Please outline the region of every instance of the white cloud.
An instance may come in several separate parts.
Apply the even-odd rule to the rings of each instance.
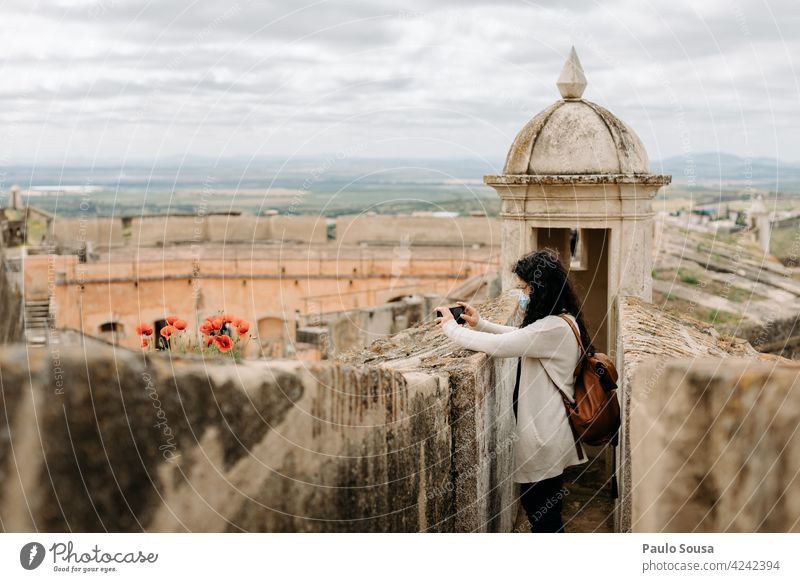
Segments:
[[[38,158],[147,156],[174,154],[222,155],[331,153],[355,142],[368,142],[374,155],[480,155],[500,159],[525,119],[558,98],[554,83],[570,45],[575,43],[589,79],[586,97],[611,109],[640,132],[653,158],[680,154],[688,140],[693,151],[719,150],[748,155],[800,159],[795,143],[799,86],[792,58],[799,53],[800,16],[791,1],[737,2],[679,0],[654,3],[626,0],[612,2],[446,1],[429,10],[430,2],[277,1],[124,2],[120,0],[100,0],[83,2],[7,2],[2,6],[5,40],[0,63],[0,162]]]

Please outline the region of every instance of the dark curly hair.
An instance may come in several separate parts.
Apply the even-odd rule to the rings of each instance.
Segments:
[[[522,323],[520,327],[524,327],[544,317],[566,312],[573,315],[577,321],[582,341],[588,355],[593,355],[595,351],[580,308],[580,303],[568,278],[568,273],[559,260],[556,252],[551,249],[543,249],[525,255],[518,260],[511,271],[530,286],[530,301]]]

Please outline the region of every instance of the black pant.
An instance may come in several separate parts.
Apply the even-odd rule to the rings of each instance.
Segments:
[[[563,498],[567,493],[563,486],[563,473],[557,476],[532,483],[521,483],[520,488],[521,502],[526,513],[533,533],[561,533],[565,532],[561,517],[561,512],[563,504]]]

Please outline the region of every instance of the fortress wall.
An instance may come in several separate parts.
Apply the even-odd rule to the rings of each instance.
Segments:
[[[296,361],[224,362],[171,360],[158,356],[148,358],[120,349],[62,350],[57,371],[45,350],[26,356],[24,346],[0,351],[4,396],[10,403],[11,426],[1,426],[0,459],[4,478],[0,487],[0,521],[6,531],[400,531],[452,531],[454,527],[451,463],[452,434],[448,416],[448,377],[328,363],[311,365]],[[18,471],[10,459],[11,446],[22,466]]]
[[[392,335],[424,320],[429,314],[423,313],[423,302],[416,299],[409,299],[382,304],[374,307],[360,309],[339,314],[332,318],[325,318],[329,329],[330,342],[329,349],[331,354],[363,347],[370,345],[374,340]]]
[[[161,240],[163,233],[163,224],[168,220],[169,232],[168,241],[188,241],[201,234],[199,241],[205,240],[212,242],[260,242],[275,240],[323,243],[327,240],[325,218],[314,215],[285,216],[281,215],[268,216],[243,215],[213,215],[193,217],[143,218],[145,222],[154,221],[148,227],[147,233],[154,233],[159,237],[151,240]],[[152,239],[142,237],[143,241]],[[186,225],[191,224],[191,229]]]
[[[181,242],[203,242],[207,235],[207,216],[197,215],[199,216],[151,216],[135,217],[131,219],[131,245],[138,246],[148,246]]]
[[[211,215],[206,218],[208,225],[208,240],[212,242],[260,242],[259,231],[263,229],[259,223],[265,221],[265,217],[258,217],[254,215],[240,215],[236,216],[216,215]]]
[[[517,510],[518,490],[511,477],[514,471],[513,450],[515,443],[515,419],[512,413],[512,396],[516,373],[516,361],[509,358],[492,358],[483,353],[466,352],[472,354],[469,361],[472,365],[469,369],[454,371],[451,375],[452,388],[451,413],[454,446],[453,455],[455,489],[454,502],[457,512],[455,516],[456,530],[470,532],[508,532],[512,530]]]
[[[70,348],[29,351],[23,345],[0,349],[1,388],[11,422],[0,427],[0,524],[7,531],[510,531],[516,507],[511,480],[513,419],[509,409],[514,362],[454,348],[433,324],[424,324],[354,355],[353,359],[311,363],[293,360],[221,361],[147,355],[112,347]],[[483,311],[487,317],[509,312],[512,296]],[[402,355],[396,359],[375,358],[392,350]],[[12,446],[18,465],[11,461]]]
[[[54,241],[58,244],[69,246],[74,245],[76,241],[84,240],[91,241],[96,241],[100,239],[101,223],[108,223],[113,219],[96,217],[76,218],[55,216],[51,225],[51,234]]]
[[[25,298],[29,300],[47,300],[51,293],[58,294],[59,280],[67,273],[71,273],[74,277],[78,264],[78,255],[29,255],[24,258],[23,266],[24,288]]]
[[[800,532],[800,501],[796,494],[800,480],[800,366],[731,358],[725,359],[687,359],[645,363],[634,377],[633,401],[636,411],[631,420],[633,491],[633,531],[641,532]]]
[[[327,239],[327,228],[325,216],[309,215],[296,215],[292,216],[282,215],[275,215],[266,217],[260,217],[260,221],[267,221],[270,228],[270,240],[283,241],[294,241],[316,243],[325,243]]]
[[[254,226],[254,234],[257,241],[267,241],[274,240],[271,217],[265,216],[257,216],[255,225]]]
[[[254,255],[249,247],[240,245],[208,256],[195,252],[187,245],[185,249],[157,250],[134,261],[112,253],[101,256],[100,260],[82,264],[81,269],[86,279],[109,278],[109,271],[115,277],[129,277],[133,270],[143,276],[192,275],[196,261],[201,272],[211,275],[239,275],[256,274],[280,276],[286,279],[297,279],[301,282],[310,277],[322,276],[340,279],[349,286],[349,280],[380,278],[388,280],[384,285],[376,286],[374,290],[378,301],[388,301],[412,292],[404,280],[418,277],[430,281],[455,279],[454,287],[464,283],[468,277],[492,271],[494,266],[482,252],[469,249],[464,252],[444,253],[437,257],[410,256],[397,260],[389,254],[364,252],[358,255],[331,252],[322,256],[305,255],[298,258],[295,247],[284,252],[277,248],[269,255]],[[346,292],[345,288],[338,290],[334,288],[329,293]],[[68,279],[74,278],[75,273],[68,273]]]
[[[6,272],[5,258],[1,249],[0,252],[0,312],[2,312],[2,318],[0,318],[0,344],[21,341],[24,333],[23,326],[23,298],[16,284],[12,282]],[[2,480],[2,473],[0,473],[0,480]]]
[[[637,297],[624,296],[615,301],[618,334],[618,353],[613,355],[620,373],[618,394],[622,415],[620,443],[616,450],[619,497],[615,510],[615,530],[626,532],[632,530],[632,505],[641,494],[633,490],[633,466],[636,455],[641,455],[639,437],[633,435],[632,426],[643,409],[642,402],[652,407],[654,400],[648,400],[656,391],[660,398],[676,391],[677,387],[662,383],[658,375],[652,375],[647,379],[635,379],[640,366],[649,361],[656,361],[662,369],[674,360],[714,357],[727,362],[733,357],[749,359],[756,362],[763,359],[775,359],[770,356],[762,356],[743,340],[733,341],[722,340],[711,324],[705,324],[691,318],[668,313]],[[672,487],[666,481],[662,487]]]
[[[513,358],[493,358],[485,354],[464,349],[454,344],[433,323],[420,323],[402,332],[377,340],[367,349],[336,355],[339,361],[361,365],[386,367],[399,371],[412,371],[447,375],[450,383],[448,409],[453,442],[452,457],[452,477],[448,486],[453,488],[454,526],[456,531],[471,531],[508,532],[513,528],[517,505],[517,491],[511,477],[513,471],[514,421],[511,404],[517,361]],[[519,325],[516,293],[507,292],[497,297],[475,304],[484,318],[508,325]]]
[[[99,245],[126,243],[147,246],[185,242],[297,241],[319,244],[327,242],[327,225],[325,217],[314,215],[287,215],[257,216],[246,214],[236,216],[199,214],[195,216],[147,216],[131,217],[130,240],[123,235],[122,217],[55,218],[53,222],[53,236],[57,242],[68,244],[80,239],[92,241]],[[500,222],[497,218],[468,216],[451,218],[423,216],[354,215],[338,217],[336,221],[336,239],[339,244],[403,244],[465,246],[480,245],[500,248]]]
[[[138,348],[138,340],[133,328],[141,321],[152,323],[172,313],[180,316],[190,322],[190,332],[197,329],[196,312],[200,322],[208,315],[226,311],[247,319],[253,324],[261,318],[274,314],[280,314],[287,318],[293,329],[296,310],[308,315],[364,309],[380,300],[373,288],[384,283],[376,278],[356,278],[350,286],[346,280],[340,283],[333,277],[297,277],[298,284],[281,277],[250,277],[251,268],[255,275],[263,271],[280,273],[280,267],[263,263],[254,266],[248,261],[204,261],[200,264],[199,279],[195,280],[186,265],[172,261],[140,263],[136,264],[120,262],[112,264],[117,281],[107,282],[109,265],[101,263],[77,266],[73,265],[55,269],[56,280],[66,276],[71,283],[55,285],[54,306],[57,326],[84,330],[95,335],[100,325],[113,319],[124,325],[125,332],[118,339],[125,347]],[[342,344],[348,347],[365,345],[367,335],[373,338],[405,328],[402,308],[390,307],[386,317],[380,313],[371,318],[367,315],[364,323],[357,323],[358,312],[342,325],[353,330],[353,342]],[[415,293],[425,292],[433,287],[446,289],[455,287],[461,280],[443,278],[407,277],[402,280],[403,285],[412,284]],[[44,284],[40,289],[43,298],[47,297],[48,264],[45,260],[36,271]],[[81,289],[79,274],[87,281],[99,278],[99,282],[86,282]],[[35,275],[32,266],[25,274]]]
[[[500,248],[500,232],[501,224],[498,219],[489,217],[463,217],[447,218],[443,217],[375,215],[369,216],[363,215],[341,216],[336,218],[336,239],[339,244],[359,244],[363,242],[371,243],[400,244],[405,240],[410,244],[439,244],[460,246],[476,244]]]
[[[323,243],[327,242],[327,226],[325,218],[317,215],[289,215],[257,216],[245,214],[235,216],[198,214],[197,216],[143,216],[131,218],[130,244],[150,246],[165,243],[204,241],[218,242],[279,240]],[[496,218],[478,217],[460,217],[452,218],[397,216],[374,216],[358,215],[338,217],[336,223],[337,242],[346,244],[375,243],[398,244],[407,239],[413,244],[431,244],[500,246],[500,223]],[[100,244],[124,244],[122,217],[56,218],[53,222],[53,236],[58,243],[67,244],[81,238]]]
[[[123,231],[123,223],[121,217],[108,218],[102,217],[97,219],[96,239],[89,239],[94,240],[97,245],[122,245],[126,240]]]
[[[25,298],[31,300],[46,300],[49,295],[48,281],[55,281],[55,271],[68,268],[69,263],[64,260],[65,256],[49,255],[35,255],[25,257],[23,265],[23,274]],[[57,263],[55,259],[59,259]]]

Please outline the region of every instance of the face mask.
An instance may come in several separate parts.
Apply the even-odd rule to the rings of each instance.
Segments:
[[[520,289],[519,294],[519,305],[521,310],[526,310],[529,304],[530,300],[530,296]]]

